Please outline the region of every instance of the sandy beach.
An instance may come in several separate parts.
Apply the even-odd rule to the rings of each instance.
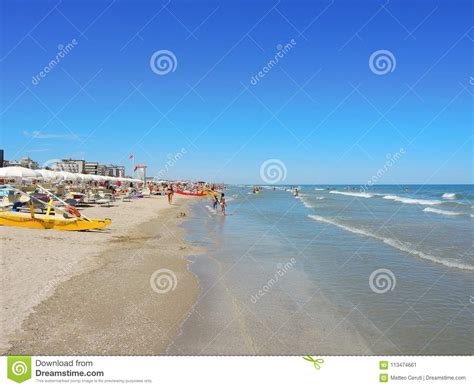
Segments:
[[[183,239],[183,232],[179,225],[189,214],[190,199],[182,197],[176,198],[174,205],[170,207],[164,197],[154,197],[119,203],[111,208],[97,206],[83,209],[84,214],[91,217],[107,217],[113,220],[112,226],[102,231],[72,232],[1,227],[1,309],[0,354],[58,355],[85,354],[129,355],[134,354],[159,354],[164,352],[197,299],[199,288],[197,279],[188,269],[188,263],[184,257],[195,252]],[[153,291],[150,280],[156,270],[171,271],[175,276],[173,288],[164,294]]]

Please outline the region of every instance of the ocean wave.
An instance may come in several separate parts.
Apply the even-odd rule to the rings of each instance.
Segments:
[[[449,199],[455,199],[456,197],[456,193],[444,193],[442,196],[442,198]]]
[[[320,191],[324,191],[327,189],[320,188],[316,188],[313,190]]]
[[[387,195],[382,198],[386,199],[391,200],[408,204],[412,204],[425,205],[431,206],[438,205],[442,203],[442,201],[434,200],[412,199],[414,198],[401,197],[393,195]]]
[[[330,192],[330,193],[342,195],[358,197],[367,198],[372,198],[374,195],[366,193],[354,192],[343,192],[335,190],[331,191]]]
[[[305,200],[305,196],[299,195],[301,196],[296,196],[295,198],[300,200],[306,208],[311,208],[311,209],[314,207],[310,205],[312,204],[310,204]]]
[[[452,200],[450,201],[444,201],[440,204],[442,205],[451,207],[455,206],[456,208],[460,207],[465,208],[471,208],[471,205],[470,205],[466,203]]]
[[[442,258],[427,254],[423,252],[413,249],[397,240],[380,236],[365,230],[345,225],[333,220],[317,215],[309,215],[309,217],[317,221],[329,224],[352,233],[361,235],[378,240],[394,248],[409,254],[415,256],[441,264],[450,267],[467,270],[474,271],[474,267],[468,264],[458,263],[455,259],[447,258]]]
[[[450,211],[427,207],[428,208],[423,209],[424,212],[429,212],[438,214],[442,215],[451,216],[460,216],[473,217],[473,215],[472,214],[468,214],[457,212]]]

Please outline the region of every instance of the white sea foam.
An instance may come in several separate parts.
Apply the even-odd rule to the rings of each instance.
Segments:
[[[464,213],[450,211],[437,209],[435,208],[428,207],[422,210],[425,212],[429,212],[438,214],[442,215],[451,216],[470,216]],[[470,215],[471,217],[473,216],[471,215]]]
[[[343,192],[335,190],[331,191],[330,192],[330,193],[342,195],[358,197],[367,198],[372,198],[374,195],[366,193],[354,192]]]
[[[300,195],[294,198],[302,201],[303,205],[307,208],[313,209],[315,207],[309,203],[307,199],[309,197],[306,195]],[[325,198],[326,197],[320,196],[316,197],[312,197],[312,199],[321,200]]]
[[[392,247],[399,250],[421,258],[445,265],[445,266],[474,271],[474,266],[457,262],[453,259],[447,258],[442,258],[427,254],[423,252],[413,249],[397,240],[380,236],[365,230],[345,225],[333,220],[317,215],[309,215],[308,217],[320,222],[330,224],[346,231],[379,240]]]
[[[456,193],[444,193],[442,196],[442,198],[449,199],[455,199],[456,197]]]
[[[387,195],[382,198],[386,199],[391,200],[408,204],[414,204],[431,206],[438,205],[442,203],[442,201],[434,200],[412,199],[414,198],[401,197],[393,195]]]
[[[208,211],[213,214],[216,214],[217,213],[216,209],[214,209],[209,205],[207,205],[205,206]]]
[[[320,188],[315,188],[316,191],[323,191],[326,189]]]
[[[301,195],[300,196],[296,196],[295,198],[301,200],[301,201],[306,208],[313,208],[313,206],[307,202],[306,197]]]

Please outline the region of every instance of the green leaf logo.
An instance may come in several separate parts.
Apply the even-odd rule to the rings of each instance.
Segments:
[[[302,358],[307,361],[312,362],[316,370],[319,370],[321,367],[321,365],[319,365],[324,363],[324,359],[320,358],[313,358],[313,357],[308,355]]]
[[[12,380],[18,383],[21,383],[31,378],[31,356],[8,356],[7,363],[8,370],[7,373],[7,377]]]

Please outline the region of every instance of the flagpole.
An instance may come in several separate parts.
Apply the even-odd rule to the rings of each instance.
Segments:
[[[129,158],[131,161],[131,178],[133,178],[134,169],[133,164],[134,166],[134,154],[131,154],[129,157]]]

